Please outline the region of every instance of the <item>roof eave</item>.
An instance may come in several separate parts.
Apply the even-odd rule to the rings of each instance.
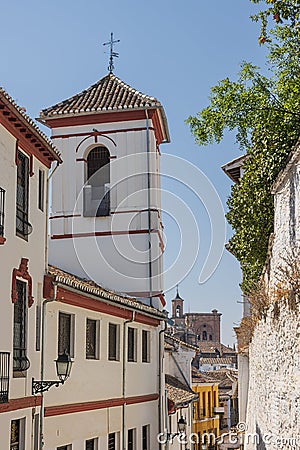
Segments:
[[[42,131],[36,128],[30,121],[34,120],[26,114],[21,112],[14,104],[14,100],[2,89],[0,92],[0,99],[10,110],[17,118],[25,126],[30,129],[30,131],[40,142],[50,154],[54,161],[56,161],[60,164],[63,162],[59,153],[54,147],[52,143],[48,142],[47,137],[43,135]]]

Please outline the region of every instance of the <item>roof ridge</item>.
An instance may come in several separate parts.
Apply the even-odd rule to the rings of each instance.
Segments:
[[[153,107],[160,107],[162,106],[156,97],[145,94],[126,83],[114,74],[109,73],[97,81],[87,88],[78,93],[47,108],[40,111],[40,118],[44,119],[47,117],[67,114],[71,114],[75,112],[87,113],[93,111],[121,110],[138,108]]]

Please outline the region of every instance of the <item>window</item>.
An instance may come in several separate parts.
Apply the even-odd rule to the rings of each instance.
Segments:
[[[208,407],[207,405],[208,413],[208,417],[211,417],[212,416],[211,405],[211,392],[209,392],[208,395]]]
[[[143,330],[142,331],[142,362],[150,363],[150,332]]]
[[[57,446],[57,450],[72,450],[72,444],[67,444],[69,445],[65,445],[58,447]]]
[[[205,331],[203,331],[202,336],[203,342],[205,340],[206,342],[207,338],[207,332]]]
[[[202,392],[202,409],[203,417],[207,416],[206,415],[206,396],[205,392]]]
[[[23,154],[19,150],[18,155],[17,178],[16,203],[16,231],[17,235],[26,239],[28,235],[32,230],[32,228],[28,221],[28,208],[29,186],[29,159]]]
[[[98,339],[99,333],[99,321],[90,319],[87,318],[86,323],[86,358],[89,359],[98,359],[99,357]]]
[[[39,414],[35,414],[34,417],[34,450],[39,450],[39,418]]]
[[[84,216],[91,217],[108,216],[110,213],[110,195],[109,191],[110,175],[110,155],[108,149],[102,146],[99,146],[92,149],[88,155],[87,160],[87,182],[84,188]]]
[[[58,335],[58,354],[60,355],[65,352],[72,357],[74,357],[74,316],[70,314],[59,312]]]
[[[180,305],[177,305],[176,308],[176,316],[177,318],[181,316],[181,314]]]
[[[4,235],[4,218],[5,212],[4,214],[5,208],[5,190],[2,188],[0,188],[0,237],[3,237]]]
[[[92,439],[86,440],[85,446],[85,450],[97,450],[98,448],[98,440],[99,439],[96,438]]]
[[[150,425],[144,425],[142,428],[142,450],[150,450],[150,444],[149,440],[150,434]]]
[[[128,354],[128,361],[131,362],[136,362],[137,360],[137,330],[136,328],[128,327],[128,350],[127,348]]]
[[[128,431],[127,450],[136,450],[136,447],[135,443],[136,439],[136,429],[129,429]]]
[[[18,372],[23,371],[28,369],[30,364],[28,359],[26,355],[27,333],[27,304],[26,300],[27,284],[17,279],[16,284],[17,298],[14,304],[14,310],[13,333],[13,371]]]
[[[109,336],[108,343],[109,347],[108,352],[108,359],[111,360],[119,360],[119,325],[109,323]]]
[[[116,435],[116,433],[110,433],[108,436],[108,450],[117,450]]]
[[[23,419],[12,420],[11,422],[10,433],[10,445],[9,449],[12,450],[24,450],[25,446],[25,418],[21,418]]]
[[[10,357],[10,353],[6,352],[0,352],[0,404],[3,403],[8,403],[9,399],[9,369]]]
[[[45,187],[45,173],[43,170],[39,169],[38,188],[38,208],[42,211],[44,211],[44,205]]]

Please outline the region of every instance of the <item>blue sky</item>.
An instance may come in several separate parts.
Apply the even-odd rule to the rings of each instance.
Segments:
[[[225,208],[231,184],[220,168],[226,162],[241,154],[232,136],[228,134],[220,145],[200,148],[195,144],[188,127],[184,122],[189,115],[194,114],[207,105],[210,87],[226,76],[234,78],[243,60],[251,61],[262,67],[264,63],[264,50],[256,43],[260,28],[248,18],[255,9],[249,0],[215,0],[205,1],[153,0],[149,2],[141,0],[88,1],[74,0],[44,2],[31,0],[10,2],[2,1],[1,9],[0,52],[1,56],[0,83],[32,117],[37,117],[41,109],[76,93],[89,86],[107,73],[108,58],[102,43],[108,40],[111,32],[121,41],[116,50],[121,55],[115,64],[115,74],[137,89],[158,98],[164,106],[167,115],[171,137],[171,144],[161,146],[162,151],[185,159],[196,165],[208,177],[215,187]],[[233,257],[225,251],[218,267],[213,276],[205,284],[199,284],[198,279],[210,242],[210,228],[209,219],[203,205],[188,192],[174,182],[163,180],[163,188],[181,196],[195,214],[201,238],[199,256],[192,271],[180,284],[180,292],[185,301],[185,310],[205,312],[217,307],[223,314],[223,342],[227,344],[235,341],[231,326],[239,322],[241,314],[241,294],[239,289],[240,273],[238,264]],[[176,256],[180,235],[175,223],[165,215],[165,231],[167,242],[165,261],[168,268]],[[167,292],[168,308],[175,293],[174,289]]]

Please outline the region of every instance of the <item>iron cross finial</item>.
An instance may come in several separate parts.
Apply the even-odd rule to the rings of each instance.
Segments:
[[[115,52],[114,52],[113,48],[114,44],[118,43],[120,42],[119,38],[118,40],[114,40],[113,37],[113,33],[111,33],[110,39],[111,40],[103,44],[105,46],[110,45],[110,56],[108,69],[110,73],[113,73],[114,67],[114,58],[115,58],[119,57],[119,53]]]

